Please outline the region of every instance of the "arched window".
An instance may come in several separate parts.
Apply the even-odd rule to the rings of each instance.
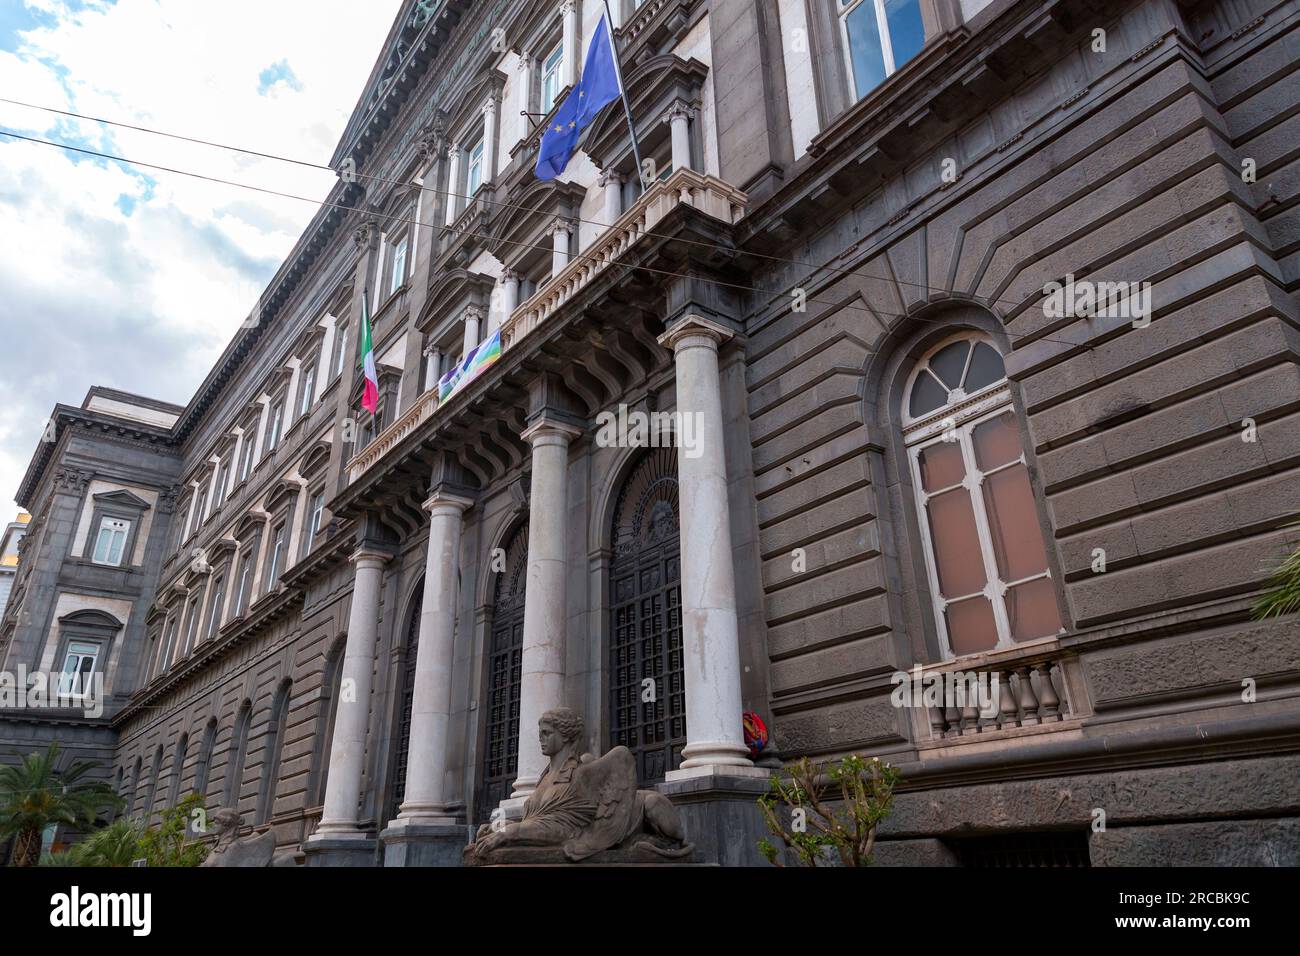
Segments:
[[[223,806],[238,809],[251,715],[251,702],[246,699],[241,706],[235,719],[229,753],[230,757],[227,764]]]
[[[159,779],[164,750],[160,743],[156,748],[151,768],[150,780],[142,816],[143,819],[147,824],[151,816]]]
[[[210,774],[212,758],[218,726],[216,718],[211,718],[206,726],[195,771],[194,791],[204,798],[205,806],[207,802],[206,795]]]
[[[256,818],[258,825],[267,822],[272,814],[275,792],[279,774],[280,761],[290,699],[291,681],[287,678],[281,682],[274,697],[268,729],[264,741],[263,760]]]
[[[346,642],[345,635],[339,635],[326,655],[313,742],[312,760],[307,789],[309,806],[319,806],[323,804],[328,771],[328,752],[332,740],[342,676],[342,665]]]
[[[143,762],[141,757],[137,757],[135,761],[131,776],[130,795],[126,805],[125,811],[128,816],[132,816],[140,794],[140,787],[142,779],[142,772]]]
[[[167,799],[164,809],[173,807],[177,804],[181,785],[183,769],[188,747],[188,734],[182,734],[175,749],[172,766],[172,770]]]
[[[521,690],[523,629],[529,538],[528,516],[524,515],[503,547],[504,561],[501,566],[492,565],[495,577],[489,645],[484,656],[487,675],[484,739],[476,813],[480,822],[486,821],[495,807],[510,795],[513,782],[517,776]]]
[[[1056,634],[1062,625],[1029,476],[1027,458],[1001,355],[982,335],[964,333],[939,343],[919,360],[903,397],[903,434],[908,453],[936,622],[946,656],[959,656]]]

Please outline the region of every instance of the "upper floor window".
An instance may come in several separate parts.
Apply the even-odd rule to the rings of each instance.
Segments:
[[[334,376],[341,375],[345,367],[348,343],[348,326],[346,321],[340,320],[337,326],[335,348]]]
[[[125,545],[132,525],[129,520],[105,516],[101,519],[92,558],[94,563],[119,566],[123,563]]]
[[[549,113],[554,106],[561,89],[562,78],[564,63],[564,50],[562,41],[556,44],[552,50],[542,61],[540,92],[541,93],[540,112],[544,114]]]
[[[238,577],[233,610],[233,615],[237,617],[242,615],[247,610],[251,596],[252,578],[255,558],[252,549],[242,557]]]
[[[267,430],[266,453],[273,452],[279,443],[282,433],[284,413],[284,399],[282,397],[275,400],[270,409]]]
[[[196,490],[189,534],[191,536],[196,533],[203,524],[207,502],[207,487],[205,482]]]
[[[223,574],[216,577],[212,587],[212,594],[209,609],[207,625],[205,632],[205,639],[211,639],[220,627],[223,601],[225,596],[225,576]]]
[[[316,366],[314,361],[307,365],[302,374],[300,403],[299,408],[299,417],[304,416],[310,411],[314,398],[316,383]]]
[[[466,197],[473,197],[483,182],[484,141],[481,136],[467,149],[466,188]]]
[[[268,592],[275,588],[281,571],[283,567],[286,540],[286,524],[279,524],[273,532],[271,548],[268,561],[265,590]]]
[[[202,608],[202,591],[200,590],[189,602],[185,619],[183,640],[180,651],[179,657],[183,658],[188,655],[193,648]]]
[[[903,433],[908,452],[936,621],[943,647],[949,656],[961,656],[1056,634],[1062,623],[1029,475],[1028,462],[1001,355],[979,335],[965,334],[940,344],[917,363],[904,398]]]
[[[59,679],[58,694],[62,696],[84,696],[91,691],[91,679],[100,651],[100,644],[73,640],[67,647],[64,665]]]
[[[398,291],[406,281],[406,277],[409,236],[404,235],[395,242],[392,247],[388,294],[392,295]]]
[[[213,504],[218,506],[223,503],[229,490],[231,466],[231,452],[223,455],[219,464],[217,482]]]
[[[856,99],[864,97],[917,53],[923,47],[925,36],[919,0],[837,0],[848,70]]]
[[[320,530],[323,514],[324,490],[318,491],[311,497],[307,511],[303,550],[304,555],[309,554],[314,546],[315,540]]]
[[[250,422],[243,427],[241,455],[237,481],[242,482],[247,479],[252,469],[256,447],[256,437],[254,425]]]

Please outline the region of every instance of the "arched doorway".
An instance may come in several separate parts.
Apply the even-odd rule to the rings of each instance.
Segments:
[[[526,514],[508,539],[503,549],[503,560],[496,558],[492,621],[485,657],[487,681],[484,712],[485,728],[475,813],[479,822],[487,822],[493,809],[508,796],[517,773],[525,593],[528,553],[528,522]]]
[[[397,743],[393,764],[393,774],[389,807],[385,820],[394,820],[404,799],[409,752],[414,689],[424,585],[422,580],[411,596],[405,640],[405,654],[401,679],[398,714]]]
[[[680,585],[679,504],[676,449],[669,447],[650,450],[636,464],[622,486],[615,504],[612,532],[609,671],[610,707],[610,744],[627,746],[636,758],[639,778],[643,784],[663,780],[667,771],[677,769],[686,740],[686,706],[683,675]]]

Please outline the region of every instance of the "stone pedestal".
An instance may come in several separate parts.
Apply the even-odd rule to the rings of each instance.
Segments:
[[[376,842],[373,838],[363,837],[327,837],[311,838],[304,846],[306,860],[305,865],[311,867],[372,867],[376,865]]]
[[[679,812],[687,841],[695,845],[694,862],[727,866],[770,866],[758,850],[758,841],[770,835],[755,801],[768,789],[767,777],[716,773],[671,780],[657,785],[656,789],[670,799]]]
[[[461,866],[463,848],[472,841],[474,828],[467,825],[428,825],[397,820],[379,835],[383,846],[383,866],[388,867],[436,867]]]

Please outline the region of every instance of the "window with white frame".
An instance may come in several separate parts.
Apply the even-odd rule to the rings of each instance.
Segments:
[[[406,276],[409,235],[404,235],[391,246],[390,274],[387,293],[391,295],[397,292],[405,282]]]
[[[484,139],[480,136],[466,151],[467,160],[466,173],[466,187],[465,192],[467,197],[473,197],[476,192],[482,184],[484,176]]]
[[[207,626],[205,630],[205,640],[214,637],[220,625],[223,601],[225,596],[225,577],[224,573],[214,580],[208,614]]]
[[[544,114],[549,113],[554,106],[561,89],[564,60],[564,50],[562,39],[554,47],[542,60],[540,83],[540,102],[539,111]]]
[[[301,380],[301,392],[299,410],[299,417],[305,416],[310,410],[312,406],[316,384],[316,365],[314,360],[303,369]]]
[[[250,421],[244,425],[242,437],[241,459],[239,468],[238,479],[241,483],[247,479],[252,470],[256,448],[256,434],[254,422]]]
[[[314,546],[316,538],[320,530],[323,513],[324,491],[320,490],[311,497],[307,511],[303,550],[304,555],[309,554]]]
[[[346,320],[340,320],[336,328],[334,375],[336,377],[342,374],[346,363],[348,343],[348,326]]]
[[[283,567],[286,542],[286,524],[280,524],[273,530],[271,547],[268,559],[265,590],[267,592],[273,590],[278,582],[279,575]]]
[[[852,91],[857,99],[864,97],[915,55],[924,44],[925,34],[919,0],[837,0],[846,62]]]
[[[266,454],[273,452],[278,445],[282,435],[284,414],[284,400],[282,396],[273,402],[269,415],[267,429]]]
[[[202,591],[193,596],[189,602],[187,609],[184,627],[184,634],[179,657],[183,658],[187,656],[193,648],[202,608]]]
[[[131,522],[125,519],[106,516],[101,518],[92,557],[94,563],[117,566],[121,565],[125,559],[124,551],[131,527]]]
[[[228,452],[222,457],[218,467],[218,476],[214,502],[214,506],[218,506],[223,503],[229,490],[232,452]]]
[[[69,642],[62,671],[60,675],[58,691],[59,696],[86,696],[91,690],[91,680],[100,652],[100,644],[75,640]]]
[[[936,622],[946,656],[956,657],[1057,634],[1062,622],[1031,485],[1027,458],[1001,355],[985,338],[967,333],[941,343],[921,359],[913,373],[903,400],[903,434],[908,453]]]
[[[249,605],[253,583],[254,554],[251,550],[242,557],[238,577],[233,610],[234,616],[240,616],[245,613]]]

